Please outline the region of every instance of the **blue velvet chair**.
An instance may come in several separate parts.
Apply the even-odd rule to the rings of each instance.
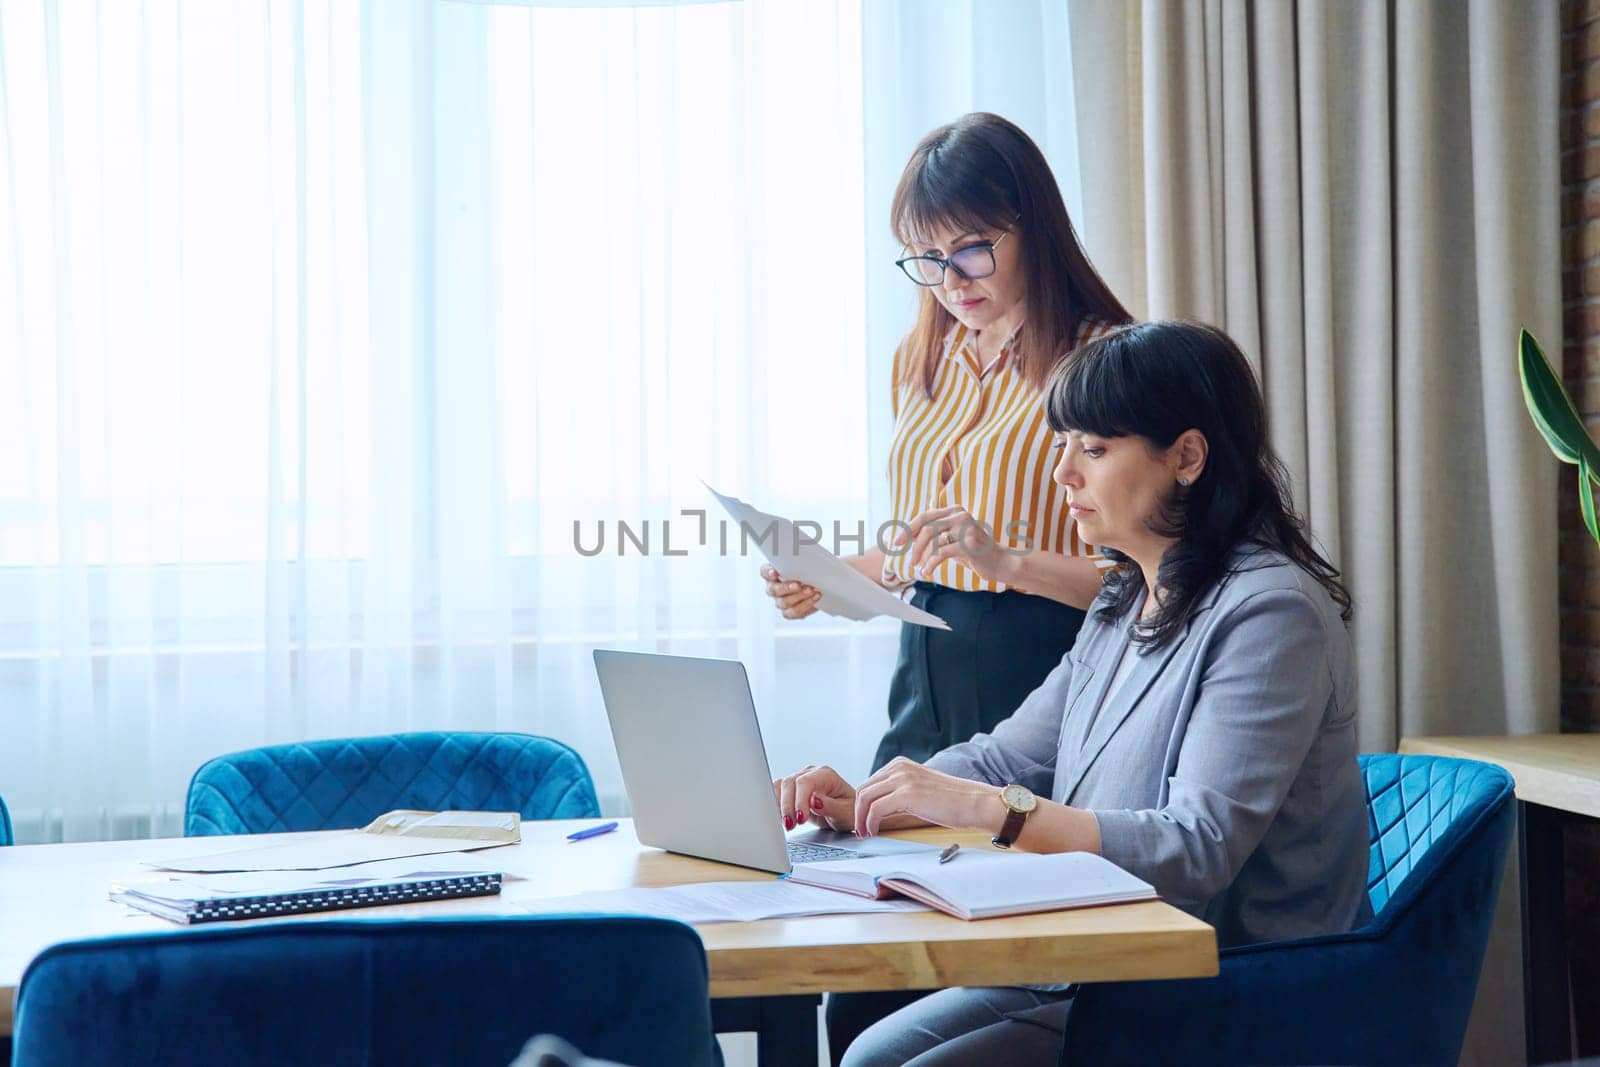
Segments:
[[[200,766],[190,782],[186,806],[185,836],[354,828],[394,809],[518,811],[526,819],[591,818],[600,813],[589,771],[576,751],[550,738],[510,733],[424,732],[271,746],[218,757]]]
[[[1439,1064],[1457,1064],[1477,984],[1515,818],[1511,777],[1499,767],[1472,761],[1409,755],[1360,756],[1367,787],[1370,843],[1369,892],[1376,916],[1370,924],[1351,933],[1225,949],[1218,978],[1087,985],[1078,992],[1068,1018],[1061,1064]]]
[[[705,951],[697,934],[687,925],[655,918],[588,916],[271,922],[60,943],[40,953],[23,974],[15,1012],[15,1067],[248,1065],[409,1064],[506,1067],[533,1034],[554,1033],[589,1055],[633,1065],[704,1067],[721,1062],[712,1030]]]
[[[11,845],[14,840],[12,827],[9,812],[2,798],[0,798],[0,846]],[[10,1063],[11,1055],[11,1042],[9,1037],[0,1037],[0,1064]]]

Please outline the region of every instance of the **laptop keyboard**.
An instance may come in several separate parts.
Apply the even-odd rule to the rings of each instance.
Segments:
[[[789,842],[787,846],[790,863],[829,861],[862,858],[859,852],[827,845],[803,842]]]

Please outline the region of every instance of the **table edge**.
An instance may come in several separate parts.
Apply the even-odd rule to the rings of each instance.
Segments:
[[[1515,753],[1499,753],[1484,751],[1478,742],[1491,745],[1517,742],[1519,736],[1545,738],[1564,735],[1538,734],[1534,735],[1434,736],[1403,738],[1397,747],[1402,754],[1433,755],[1475,760],[1500,766],[1512,775],[1517,799],[1578,815],[1600,818],[1600,777],[1591,778],[1544,766],[1526,759],[1519,759]],[[1573,737],[1600,736],[1578,734]]]

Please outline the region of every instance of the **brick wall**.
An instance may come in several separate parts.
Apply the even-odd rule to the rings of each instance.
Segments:
[[[1563,373],[1568,389],[1593,434],[1600,438],[1600,0],[1562,0],[1563,28],[1561,66],[1562,242],[1564,325]],[[1584,527],[1576,505],[1577,469],[1563,466],[1561,486],[1559,582],[1562,681],[1561,728],[1564,732],[1600,732],[1600,552]],[[1574,1008],[1580,1055],[1600,1055],[1600,834],[1592,824],[1568,829],[1566,890]]]

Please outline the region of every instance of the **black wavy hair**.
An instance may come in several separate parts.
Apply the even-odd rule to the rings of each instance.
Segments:
[[[1188,429],[1198,430],[1208,441],[1208,456],[1202,472],[1189,487],[1175,486],[1150,524],[1151,531],[1177,540],[1162,558],[1157,583],[1163,599],[1153,616],[1134,629],[1139,644],[1158,649],[1176,638],[1211,589],[1228,575],[1231,560],[1239,548],[1256,544],[1282,553],[1313,577],[1340,607],[1343,620],[1351,619],[1351,599],[1338,571],[1312,544],[1302,519],[1293,511],[1286,470],[1268,442],[1265,407],[1255,375],[1245,356],[1227,334],[1211,326],[1182,321],[1160,321],[1128,325],[1082,346],[1054,371],[1047,387],[1046,414],[1053,432],[1080,431],[1103,437],[1139,437],[1164,450]],[[1132,607],[1147,584],[1138,564],[1116,549],[1102,548],[1103,555],[1121,564],[1104,579],[1110,602],[1098,611],[1108,621],[1121,617]]]

